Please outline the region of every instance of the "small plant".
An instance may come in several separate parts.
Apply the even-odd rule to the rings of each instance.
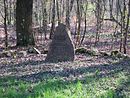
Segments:
[[[76,48],[75,53],[85,54],[87,51],[87,49],[83,47],[77,49]]]
[[[96,70],[95,73],[96,76],[99,75],[100,71],[98,70]]]

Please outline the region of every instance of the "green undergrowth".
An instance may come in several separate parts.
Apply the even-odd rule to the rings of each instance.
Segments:
[[[64,77],[55,78],[51,79],[43,80],[39,82],[34,83],[25,81],[20,79],[18,79],[15,77],[8,77],[0,78],[0,98],[130,98],[129,95],[130,97],[130,80],[127,73],[125,72],[120,72],[111,76],[103,77],[98,77],[94,76],[90,77],[88,76],[83,79],[79,80],[78,79],[73,81],[71,80],[66,80],[62,78]]]

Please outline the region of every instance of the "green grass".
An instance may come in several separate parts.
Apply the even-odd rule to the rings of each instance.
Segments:
[[[49,79],[36,83],[27,82],[19,79],[19,80],[14,77],[8,77],[0,78],[0,98],[130,98],[130,91],[129,93],[130,88],[129,85],[130,81],[128,77],[125,72],[120,72],[108,77],[104,77],[90,76],[85,77],[84,80],[69,81],[65,81],[61,78],[55,79],[57,78]],[[124,89],[128,88],[127,89],[127,90]],[[129,86],[126,86],[127,85]]]

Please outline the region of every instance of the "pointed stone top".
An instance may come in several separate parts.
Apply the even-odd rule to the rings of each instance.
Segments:
[[[55,33],[54,31],[54,36],[50,45],[48,53],[45,61],[48,62],[58,62],[69,61],[73,61],[74,59],[74,48],[73,43],[71,39],[69,30],[67,29],[66,25],[65,25],[62,23],[60,23],[56,28]]]

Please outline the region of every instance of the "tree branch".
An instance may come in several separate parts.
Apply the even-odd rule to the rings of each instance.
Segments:
[[[122,23],[118,22],[119,21],[114,18],[106,18],[104,19],[103,20],[115,22],[116,23],[120,26],[122,25],[120,24]]]

